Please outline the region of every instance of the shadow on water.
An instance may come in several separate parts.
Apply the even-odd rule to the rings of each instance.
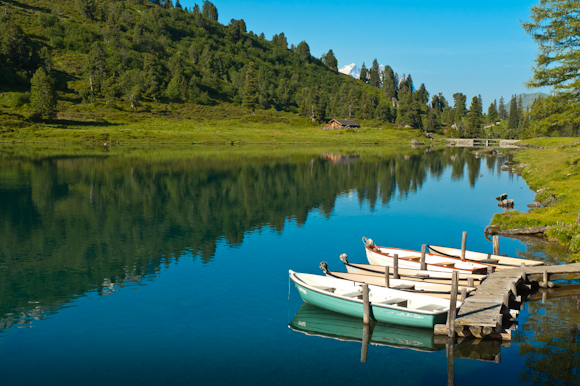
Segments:
[[[287,220],[303,225],[313,208],[330,217],[338,195],[355,190],[360,204],[367,201],[372,211],[378,203],[386,204],[397,195],[405,196],[419,189],[428,175],[438,179],[448,167],[453,169],[453,178],[461,178],[465,172],[472,186],[479,176],[481,160],[465,149],[446,148],[442,150],[408,149],[404,152],[387,150],[307,151],[280,151],[256,152],[251,149],[191,148],[161,151],[144,151],[125,149],[121,152],[84,149],[63,153],[62,149],[36,149],[7,147],[0,149],[0,315],[4,315],[0,327],[6,328],[29,318],[39,318],[41,314],[53,312],[72,299],[95,289],[100,295],[120,286],[140,283],[143,279],[157,275],[161,267],[188,254],[206,263],[214,258],[217,243],[224,241],[231,246],[241,245],[246,232],[266,228],[281,232]],[[487,159],[487,168],[495,168],[495,160]]]

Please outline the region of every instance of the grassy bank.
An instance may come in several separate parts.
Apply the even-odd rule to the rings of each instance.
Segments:
[[[368,143],[410,143],[414,138],[425,142],[425,138],[420,130],[402,129],[374,120],[361,121],[361,129],[323,130],[321,123],[315,123],[294,113],[271,110],[262,110],[253,115],[249,110],[227,104],[212,106],[154,103],[143,103],[134,110],[125,104],[119,103],[111,106],[103,105],[83,105],[74,101],[60,100],[58,118],[51,122],[35,122],[27,118],[30,113],[26,106],[11,107],[11,95],[4,93],[0,101],[0,143],[43,143],[117,145],[148,144],[268,144],[287,143],[352,145]]]
[[[532,190],[536,191],[536,202],[542,204],[553,201],[551,195],[555,196],[556,200],[553,204],[530,210],[526,213],[516,211],[496,214],[490,223],[503,229],[511,229],[538,226],[553,226],[545,234],[547,238],[569,247],[572,259],[580,261],[580,141],[575,138],[543,138],[525,141],[531,147],[522,149],[515,153],[515,160],[521,164],[530,164],[522,169],[522,175]]]

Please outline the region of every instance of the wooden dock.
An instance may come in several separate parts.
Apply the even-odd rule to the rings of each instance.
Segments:
[[[519,313],[522,302],[522,298],[528,295],[531,287],[537,285],[547,288],[553,287],[552,280],[563,280],[580,278],[580,263],[562,265],[529,267],[525,266],[494,272],[467,297],[458,311],[454,323],[454,333],[461,337],[486,338],[500,340],[511,340],[511,331],[509,324],[516,325],[515,319]],[[449,330],[448,325],[436,325],[435,334],[447,335]]]

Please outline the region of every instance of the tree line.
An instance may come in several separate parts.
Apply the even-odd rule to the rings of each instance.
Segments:
[[[505,112],[504,102],[492,103],[485,114],[480,96],[474,96],[467,109],[467,96],[462,93],[454,93],[452,106],[441,93],[430,95],[423,83],[416,89],[411,75],[399,75],[388,65],[381,70],[376,58],[368,70],[363,62],[359,81],[338,72],[338,63],[332,48],[319,59],[313,56],[307,43],[289,44],[283,32],[269,38],[248,30],[245,21],[232,19],[226,24],[219,23],[217,6],[207,0],[188,9],[183,7],[179,1],[119,0],[78,0],[62,2],[43,2],[43,7],[34,7],[35,2],[23,0],[27,7],[11,2],[3,4],[6,11],[0,17],[0,91],[23,91],[23,102],[32,105],[33,116],[42,119],[55,119],[57,112],[57,95],[70,94],[80,103],[87,105],[102,104],[110,106],[122,105],[135,110],[146,103],[186,103],[205,104],[230,103],[254,111],[261,109],[273,109],[295,112],[318,123],[334,118],[368,120],[426,131],[444,133],[457,137],[476,137],[490,135],[494,128],[485,127],[502,120],[509,126],[500,134],[515,138],[534,133],[528,127],[534,116],[518,107],[513,118]]]

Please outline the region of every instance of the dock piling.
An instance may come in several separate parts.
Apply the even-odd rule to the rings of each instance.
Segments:
[[[368,284],[364,283],[363,285],[362,283],[363,301],[363,323],[366,325],[370,323],[370,301]]]
[[[448,327],[448,337],[453,339],[455,332],[455,323],[457,304],[458,280],[458,273],[455,269],[452,274],[452,283],[450,301],[450,305],[448,313],[447,323]]]
[[[466,243],[467,233],[465,230],[462,234],[461,254],[461,259],[465,259],[466,249]]]
[[[393,278],[395,279],[399,279],[400,277],[398,271],[399,263],[398,258],[398,254],[394,254],[393,261],[393,269],[394,267]]]
[[[426,244],[423,244],[421,250],[421,251],[420,270],[427,270],[425,258],[426,254],[426,250],[427,246]]]
[[[499,255],[499,237],[498,235],[494,235],[493,238],[493,254],[495,255]]]
[[[387,266],[385,268],[385,286],[386,288],[390,288],[390,268],[391,267]]]

